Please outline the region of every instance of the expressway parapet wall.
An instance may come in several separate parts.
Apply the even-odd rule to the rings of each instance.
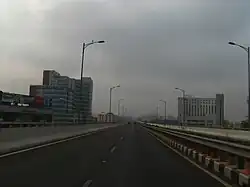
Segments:
[[[5,128],[1,129],[0,134],[0,155],[9,152],[11,152],[34,146],[39,145],[53,141],[58,141],[58,140],[72,137],[81,135],[82,134],[91,132],[108,128],[116,126],[120,124],[84,124],[86,125],[56,126],[39,127],[21,128]]]

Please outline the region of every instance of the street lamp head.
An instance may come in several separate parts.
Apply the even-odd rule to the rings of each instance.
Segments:
[[[105,43],[105,41],[103,40],[99,41],[96,43]]]
[[[110,88],[111,90],[117,88],[121,86],[119,85],[115,85],[117,86],[114,86]]]
[[[180,89],[176,87],[175,89],[177,90]]]
[[[236,43],[234,42],[228,42],[229,45],[236,45]]]
[[[242,45],[240,45],[234,42],[228,42],[229,45],[232,45],[237,46],[245,50],[245,51],[249,53],[249,48]]]

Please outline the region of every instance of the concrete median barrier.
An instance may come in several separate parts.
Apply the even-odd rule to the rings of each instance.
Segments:
[[[115,127],[119,124],[85,124],[87,125],[63,126],[38,127],[22,128],[5,128],[1,130],[0,135],[0,154],[3,154],[34,146],[43,144],[68,138],[81,135],[82,134],[100,130],[107,128],[114,127]]]

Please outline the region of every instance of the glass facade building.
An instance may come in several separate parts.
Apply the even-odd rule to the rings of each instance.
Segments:
[[[43,85],[30,85],[30,95],[39,95],[45,97],[46,106],[52,108],[53,112],[53,120],[56,122],[70,122],[84,124],[89,122],[92,118],[92,104],[93,82],[90,77],[83,77],[82,90],[81,87],[81,80],[72,78],[66,76],[62,76],[57,72],[53,70],[44,70],[43,75]]]

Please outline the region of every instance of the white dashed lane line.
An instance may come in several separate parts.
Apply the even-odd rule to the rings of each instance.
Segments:
[[[88,180],[84,183],[83,187],[88,187],[92,184],[92,180]]]
[[[112,153],[116,150],[116,146],[113,146],[111,150],[109,151]]]

